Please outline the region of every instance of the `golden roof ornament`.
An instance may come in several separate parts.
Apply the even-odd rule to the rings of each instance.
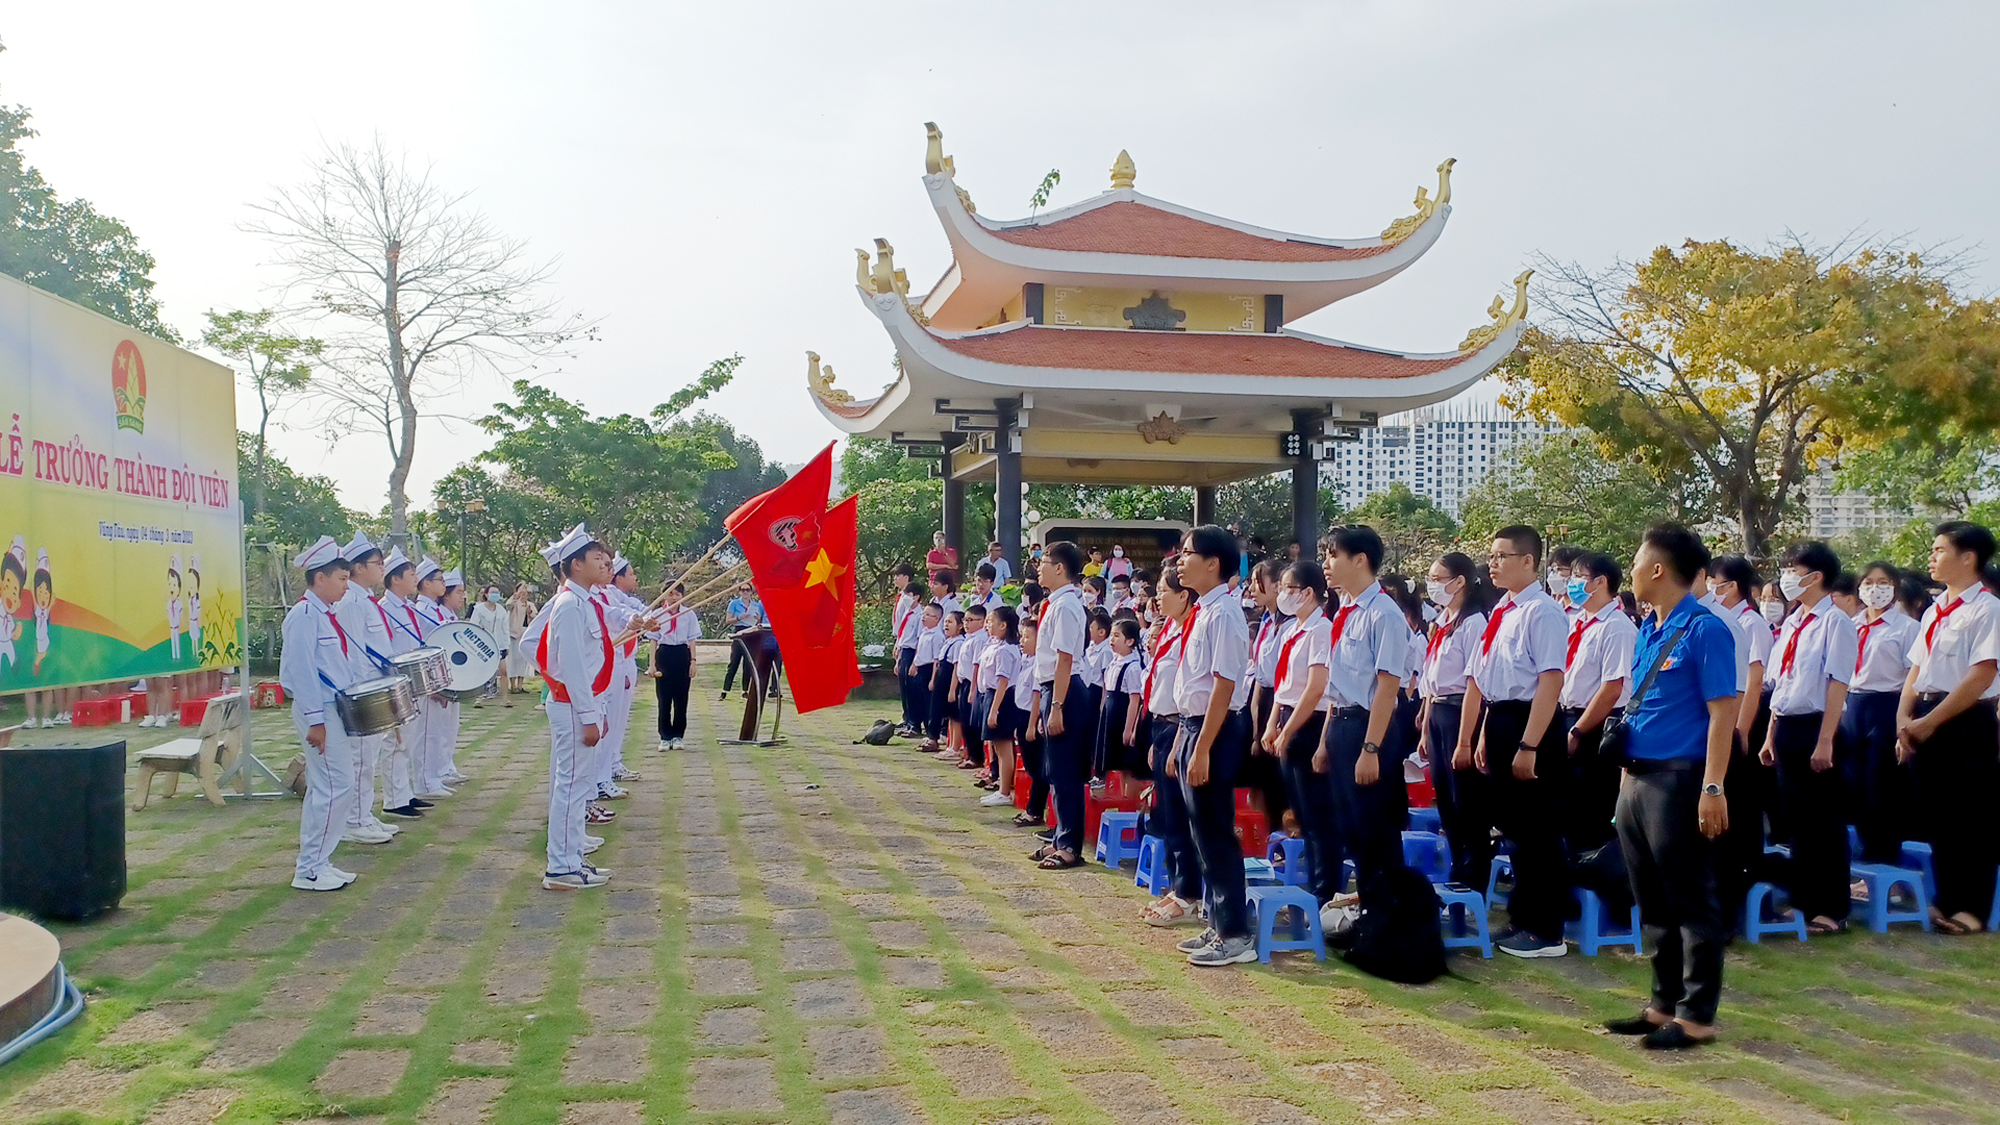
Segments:
[[[1162,410],[1148,421],[1137,424],[1137,431],[1147,444],[1164,441],[1170,444],[1176,444],[1187,434],[1187,428],[1166,411]]]
[[[1436,168],[1439,177],[1437,197],[1432,198],[1427,188],[1420,186],[1413,202],[1416,209],[1414,214],[1397,220],[1382,231],[1381,238],[1386,244],[1395,245],[1406,239],[1435,214],[1438,209],[1450,202],[1450,173],[1456,158],[1448,158]]]
[[[1136,165],[1127,151],[1121,150],[1110,170],[1112,190],[1133,190],[1136,178]]]
[[[936,174],[946,171],[950,158],[944,154],[941,131],[935,122],[925,122],[927,141],[925,160],[925,170],[927,174]]]
[[[867,264],[867,254],[865,250],[858,250],[858,282],[865,290],[879,295],[895,293],[908,298],[909,286],[906,272],[895,267],[893,259],[893,247],[884,239],[878,238],[874,240],[876,248],[876,259],[871,269]]]
[[[1528,283],[1534,271],[1529,269],[1520,273],[1514,280],[1515,294],[1512,308],[1507,310],[1504,295],[1496,296],[1486,311],[1492,323],[1472,329],[1458,347],[1460,355],[1468,355],[1483,349],[1507,329],[1525,320],[1528,305],[1527,296]]]
[[[834,387],[835,373],[829,364],[822,368],[821,357],[815,352],[807,350],[808,368],[807,376],[810,390],[818,399],[830,405],[850,405],[854,400],[852,395]]]

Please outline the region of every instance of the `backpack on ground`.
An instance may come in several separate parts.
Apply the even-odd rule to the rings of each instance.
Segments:
[[[1427,983],[1446,973],[1444,945],[1440,925],[1440,902],[1427,877],[1400,863],[1376,875],[1361,893],[1362,911],[1352,930],[1352,942],[1345,954],[1346,961],[1365,972],[1392,981],[1416,984]]]
[[[894,735],[896,728],[894,723],[888,720],[877,720],[870,729],[859,739],[855,740],[857,744],[862,743],[875,746],[883,746],[889,744]]]

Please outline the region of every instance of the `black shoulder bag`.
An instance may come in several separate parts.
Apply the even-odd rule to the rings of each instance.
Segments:
[[[1611,716],[1604,723],[1599,748],[1600,756],[1621,764],[1627,761],[1630,741],[1630,731],[1626,728],[1625,717]],[[1686,630],[1684,625],[1671,632],[1625,710],[1627,716],[1635,714],[1640,710],[1658,675]]]

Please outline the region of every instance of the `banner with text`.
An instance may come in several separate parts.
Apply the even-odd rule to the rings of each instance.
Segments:
[[[238,501],[233,377],[230,370],[6,276],[0,280],[0,461],[0,694],[238,666],[244,646],[242,548]]]

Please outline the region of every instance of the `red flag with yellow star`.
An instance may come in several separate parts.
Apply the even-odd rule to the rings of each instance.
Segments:
[[[725,520],[751,568],[784,663],[796,710],[802,713],[843,703],[849,691],[861,681],[853,641],[857,523],[856,499],[851,497],[830,511],[825,508],[831,479],[831,444],[788,481],[742,505]]]

